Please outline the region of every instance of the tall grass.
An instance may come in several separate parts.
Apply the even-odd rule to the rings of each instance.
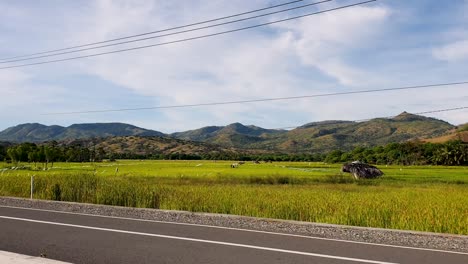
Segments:
[[[434,184],[417,186],[387,185],[383,182],[371,182],[365,185],[360,185],[337,176],[324,176],[321,182],[294,184],[293,176],[283,177],[271,175],[264,178],[245,177],[244,181],[234,182],[199,181],[174,177],[172,181],[148,176],[143,177],[124,175],[118,176],[104,176],[93,173],[74,173],[43,174],[35,176],[35,198],[66,201],[135,207],[168,209],[231,214],[293,220],[349,225],[425,231],[468,235],[468,198],[466,185],[448,184]],[[0,195],[6,196],[29,197],[29,176],[25,174],[0,175]]]

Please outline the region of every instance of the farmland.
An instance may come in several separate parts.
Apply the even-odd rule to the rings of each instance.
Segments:
[[[468,167],[418,166],[380,166],[386,176],[376,180],[354,181],[350,175],[340,174],[340,165],[303,162],[285,162],[256,164],[249,162],[234,169],[229,166],[233,162],[217,161],[150,161],[124,160],[115,162],[89,163],[56,163],[50,170],[41,170],[41,164],[20,163],[17,169],[11,169],[12,164],[0,163],[0,196],[30,197],[30,176],[35,178],[34,198],[113,205],[230,214],[325,223],[459,234],[468,234]]]

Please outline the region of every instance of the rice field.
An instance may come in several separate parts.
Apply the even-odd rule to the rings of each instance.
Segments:
[[[30,177],[34,175],[34,198],[124,206],[230,214],[325,223],[422,231],[468,235],[468,167],[402,166],[379,166],[385,174],[381,179],[356,181],[349,175],[339,173],[341,165],[303,162],[268,163],[256,164],[249,162],[236,168],[230,168],[231,162],[217,161],[127,161],[93,163],[57,163],[48,170],[43,170],[40,164],[19,164],[18,168],[12,169],[12,164],[0,163],[0,196],[30,197]]]

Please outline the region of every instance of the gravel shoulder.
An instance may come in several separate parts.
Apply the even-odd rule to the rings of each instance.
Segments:
[[[152,209],[132,208],[101,205],[26,199],[9,197],[0,197],[0,205],[7,206],[28,208],[97,215],[172,222],[216,226],[283,233],[334,239],[401,246],[453,251],[468,253],[468,236],[397,230],[359,227],[282,220],[207,213],[196,213],[181,211],[173,211]]]

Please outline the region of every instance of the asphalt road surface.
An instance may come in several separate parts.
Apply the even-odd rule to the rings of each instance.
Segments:
[[[0,206],[0,250],[35,256],[44,255],[48,258],[75,263],[270,263],[413,263],[468,263],[468,253],[462,253],[406,247],[327,239],[265,232],[187,224],[161,222],[123,218],[98,216],[41,210]]]

